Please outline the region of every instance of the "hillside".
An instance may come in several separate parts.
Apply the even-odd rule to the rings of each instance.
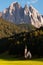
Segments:
[[[20,24],[16,25],[18,26],[23,29],[20,29],[22,30],[25,29],[23,30],[29,31],[37,29],[32,25],[30,24],[26,24],[22,23],[24,24]]]
[[[27,46],[27,51],[29,49],[32,55],[32,58],[34,58],[35,55],[37,59],[37,57],[43,57],[43,27],[40,28],[38,29],[39,28],[35,29],[33,26],[27,24],[19,24],[19,25],[16,25],[14,23],[9,22],[1,18],[0,18],[0,55],[1,53],[8,51],[8,55],[14,55],[15,56],[15,55],[19,57],[19,53],[21,57],[23,56],[23,59],[25,55],[24,55],[25,44]],[[14,52],[15,50],[16,52]],[[32,28],[30,29],[30,28]],[[37,55],[37,56],[36,55]]]
[[[8,37],[16,33],[24,32],[25,30],[25,32],[29,31],[33,29],[35,29],[35,27],[31,25],[27,24],[19,24],[17,25],[11,22],[5,20],[1,18],[0,19],[0,38],[7,37]]]
[[[19,32],[20,28],[19,30],[19,27],[18,27],[14,24],[7,21],[1,18],[0,19],[0,38],[5,37],[11,36],[13,34]]]

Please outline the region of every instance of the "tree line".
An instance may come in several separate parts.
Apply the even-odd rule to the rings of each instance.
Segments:
[[[30,51],[32,55],[32,57],[43,57],[43,27],[40,28],[35,30],[33,30],[29,32],[22,32],[17,34],[16,32],[14,35],[7,38],[4,38],[0,39],[0,54],[6,52],[4,51],[8,51],[9,56],[10,55],[14,55],[20,57],[18,56],[23,56],[24,57],[25,46],[27,46],[27,52]]]

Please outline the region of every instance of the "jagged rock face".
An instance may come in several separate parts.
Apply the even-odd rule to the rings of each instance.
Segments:
[[[20,14],[19,13],[21,9],[21,6],[16,2],[17,3],[13,3],[8,7],[10,8],[8,8],[3,11],[3,18],[10,21],[15,23],[18,24],[20,20]]]
[[[0,12],[0,17],[2,17],[2,12]]]
[[[43,15],[42,16],[43,18]]]
[[[30,23],[37,28],[41,28],[39,27],[43,26],[43,19],[41,15],[39,13],[32,5],[28,7],[26,4],[24,8],[23,8],[20,6],[21,5],[17,3],[19,2],[14,2],[8,7],[10,8],[6,8],[2,13],[2,18],[15,23],[16,24],[28,23],[29,24]]]
[[[42,17],[36,9],[31,6],[30,5],[29,9],[31,13],[31,21],[32,25],[33,25],[38,28],[43,25],[43,18]]]

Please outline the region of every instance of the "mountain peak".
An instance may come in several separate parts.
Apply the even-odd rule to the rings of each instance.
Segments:
[[[39,13],[37,9],[34,9],[36,8],[31,5],[29,7],[29,8],[31,12],[31,13],[35,11],[35,12]]]
[[[15,6],[20,8],[21,7],[19,3],[18,2],[14,2],[9,6],[11,7],[15,7]]]
[[[43,26],[43,19],[39,12],[38,13],[37,9],[35,9],[31,4],[30,6],[26,5],[25,6],[23,9],[18,2],[14,2],[8,7],[10,8],[6,8],[3,12],[2,18],[15,23],[15,24],[19,24],[24,22],[26,25],[26,23],[31,24],[35,27],[38,28],[42,26]]]
[[[12,11],[15,11],[15,9],[19,8],[17,9],[21,8],[20,4],[18,2],[14,2],[10,5],[9,10],[9,11],[12,16]]]
[[[30,7],[26,4],[24,8],[28,8]]]

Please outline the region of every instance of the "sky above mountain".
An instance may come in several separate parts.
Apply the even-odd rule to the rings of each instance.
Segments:
[[[35,7],[39,12],[39,13],[43,15],[43,0],[0,0],[0,11],[3,11],[4,9],[9,7],[9,6],[12,2],[16,2],[20,3],[20,4],[23,8],[25,4],[28,4],[29,7],[29,5],[33,5],[33,7]]]

